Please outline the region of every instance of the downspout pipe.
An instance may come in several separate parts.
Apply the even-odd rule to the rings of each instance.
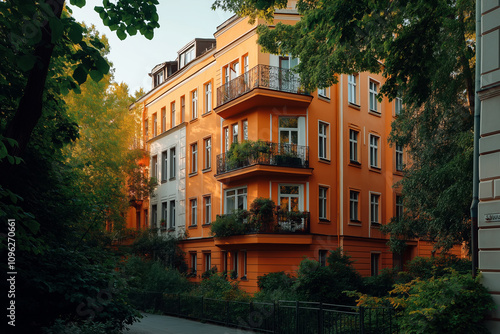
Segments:
[[[473,168],[473,197],[471,207],[471,244],[472,266],[472,275],[474,278],[477,274],[478,268],[478,225],[479,183],[479,151],[480,129],[480,122],[481,102],[478,93],[481,88],[481,36],[481,1],[477,0],[476,3],[476,56],[475,79],[475,100],[474,123],[474,145]]]

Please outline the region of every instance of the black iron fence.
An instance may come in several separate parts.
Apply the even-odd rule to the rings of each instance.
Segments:
[[[270,165],[284,167],[305,168],[309,168],[309,147],[301,145],[278,143],[260,141],[259,144],[244,152],[237,151],[233,149],[221,154],[217,155],[217,174],[221,174],[229,172],[233,170],[254,165]]]
[[[390,308],[368,308],[313,302],[287,301],[265,302],[252,302],[230,301],[178,294],[164,294],[155,292],[135,291],[130,295],[133,305],[139,309],[161,311],[163,314],[189,318],[202,321],[207,321],[228,326],[268,333],[285,334],[388,334],[398,333],[394,320],[394,310]]]
[[[245,73],[233,79],[221,86],[217,90],[217,106],[220,106],[246,93],[255,88],[265,88],[280,91],[307,95],[307,92],[304,91],[301,86],[298,74],[291,70],[273,66],[265,65],[257,65]]]

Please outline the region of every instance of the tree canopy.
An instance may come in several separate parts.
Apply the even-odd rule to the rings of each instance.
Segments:
[[[232,10],[241,15],[266,18],[269,23],[258,26],[259,42],[265,51],[276,54],[290,54],[301,59],[296,69],[305,88],[312,91],[317,87],[325,87],[337,83],[340,74],[350,74],[363,71],[381,73],[386,78],[378,97],[403,98],[404,110],[394,122],[389,142],[404,145],[411,158],[405,169],[405,176],[402,185],[406,215],[401,219],[392,221],[383,229],[391,235],[391,242],[394,249],[404,246],[403,239],[419,237],[437,242],[436,247],[450,248],[454,244],[469,240],[469,207],[472,189],[472,118],[474,106],[475,24],[475,2],[471,0],[452,1],[440,0],[425,1],[419,0],[401,1],[297,0],[296,8],[302,19],[294,25],[280,23],[274,24],[272,20],[274,10],[287,7],[287,0],[217,0],[213,6]]]

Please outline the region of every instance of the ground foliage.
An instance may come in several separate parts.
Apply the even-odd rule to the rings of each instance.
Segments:
[[[405,245],[404,240],[419,237],[434,241],[437,248],[449,249],[454,243],[469,242],[469,209],[472,190],[472,117],[474,110],[475,23],[475,2],[471,0],[453,1],[440,0],[384,1],[316,0],[310,1],[298,0],[296,8],[303,18],[293,26],[281,23],[269,27],[265,24],[258,26],[259,42],[263,50],[276,54],[289,54],[301,60],[296,68],[306,89],[313,92],[316,87],[326,87],[338,82],[340,75],[368,71],[382,74],[386,80],[378,97],[403,98],[404,109],[394,122],[390,142],[405,146],[411,162],[406,165],[404,178],[401,184],[407,213],[401,220],[392,220],[383,230],[391,235],[391,245],[394,251],[402,251]],[[252,18],[263,17],[271,23],[275,8],[286,8],[287,0],[216,0],[213,6],[231,10]]]

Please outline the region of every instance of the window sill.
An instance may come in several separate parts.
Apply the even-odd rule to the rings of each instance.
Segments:
[[[361,168],[361,163],[357,161],[353,161],[351,160],[348,165],[353,167],[360,168]]]
[[[331,160],[324,158],[319,157],[318,159],[320,159],[317,161],[327,164],[331,164]]]
[[[319,221],[320,224],[329,224],[332,222],[328,219],[324,218],[320,218]]]
[[[206,223],[202,224],[202,227],[207,228],[205,227],[210,227],[211,225],[211,223]]]
[[[381,225],[380,223],[372,222],[371,222],[370,226],[372,227],[370,228],[375,228],[379,229]]]
[[[403,171],[395,170],[393,174],[401,176],[403,176]]]
[[[209,111],[204,113],[200,116],[203,117],[205,117],[210,115],[211,113],[212,115],[212,111]]]
[[[348,225],[352,226],[356,226],[360,227],[362,226],[362,222],[358,220],[350,220],[348,224]]]
[[[169,181],[175,180],[177,178],[173,177],[171,177],[170,176]]]
[[[188,177],[193,177],[199,174],[198,173],[197,171],[195,172],[193,172],[188,175]]]
[[[331,98],[326,96],[320,95],[318,93],[318,99],[323,101],[326,102],[330,103],[331,102]]]
[[[174,232],[175,231],[175,227],[169,227],[167,230],[167,232]]]
[[[203,168],[202,173],[212,172],[210,171],[212,170],[211,167],[209,167],[204,169]]]
[[[192,225],[188,226],[188,229],[195,229],[199,226],[197,225]]]
[[[380,174],[382,171],[380,167],[370,166],[370,169],[369,170],[373,172],[378,173]]]
[[[381,117],[381,112],[370,110],[369,109],[369,114],[379,117]]]
[[[167,180],[161,180],[161,184],[167,183]]]
[[[244,276],[239,279],[242,281],[248,281],[247,277],[245,276]]]
[[[357,104],[350,102],[348,102],[348,106],[355,109],[360,110],[361,108],[361,106]]]
[[[189,122],[190,124],[195,122],[198,121],[198,117],[195,118],[190,120]]]

